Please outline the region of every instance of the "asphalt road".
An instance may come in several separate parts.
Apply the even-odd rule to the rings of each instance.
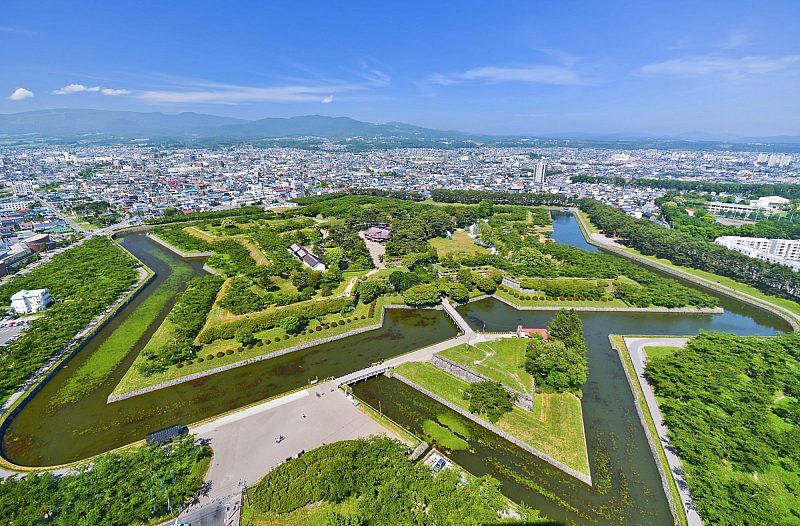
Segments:
[[[681,496],[682,504],[686,513],[689,526],[702,526],[703,522],[696,509],[680,460],[671,444],[670,438],[653,391],[644,374],[646,363],[646,355],[643,347],[658,346],[664,346],[683,347],[687,342],[689,338],[679,338],[659,337],[657,338],[625,338],[625,342],[646,401],[647,407],[642,409],[648,409],[654,421],[658,433],[658,437]]]

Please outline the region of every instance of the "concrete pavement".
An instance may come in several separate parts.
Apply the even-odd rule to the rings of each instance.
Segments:
[[[689,526],[702,526],[703,522],[696,509],[680,460],[671,444],[670,438],[654,393],[644,374],[647,360],[644,348],[651,346],[664,346],[681,347],[685,346],[689,339],[683,338],[659,337],[655,338],[624,338],[625,342],[646,401],[647,407],[654,421],[658,434],[658,438],[666,456],[670,470],[678,488]]]

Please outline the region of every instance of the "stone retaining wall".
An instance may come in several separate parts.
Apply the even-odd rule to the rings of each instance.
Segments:
[[[115,395],[111,393],[107,399],[107,404],[131,398],[140,395],[194,380],[261,361],[281,356],[289,353],[330,342],[377,329],[382,328],[385,309],[390,308],[409,308],[404,305],[384,305],[379,319],[376,324],[352,330],[290,347],[211,369],[191,374],[125,393]]]
[[[462,365],[452,361],[435,353],[429,362],[434,366],[470,384],[493,380]],[[534,408],[534,398],[504,385],[505,390],[511,394],[514,400],[514,404],[524,410],[532,412]]]
[[[654,440],[649,427],[645,418],[641,404],[646,402],[640,401],[637,390],[632,382],[636,381],[630,376],[636,372],[630,372],[626,366],[625,357],[621,354],[628,351],[619,348],[615,343],[611,335],[609,335],[609,342],[612,348],[616,350],[633,396],[636,410],[638,416],[645,433],[650,450],[661,478],[662,486],[664,492],[668,500],[673,518],[676,524],[678,524],[676,504],[669,486],[663,466],[658,454]]]
[[[515,437],[452,403],[398,374],[393,372],[393,377],[415,389],[461,415],[480,425],[522,449],[583,482],[591,486],[592,482],[590,475],[578,471],[549,456]]]
[[[163,240],[150,232],[147,232],[147,237],[160,245],[169,251],[185,259],[197,259],[210,257],[214,254],[211,252],[194,252],[188,253],[183,251],[171,244]]]

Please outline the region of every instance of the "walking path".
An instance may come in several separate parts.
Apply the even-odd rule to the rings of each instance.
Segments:
[[[663,346],[682,347],[688,342],[689,338],[680,338],[661,337],[657,338],[624,338],[625,343],[634,366],[635,372],[643,392],[650,413],[657,429],[660,444],[665,454],[673,477],[676,483],[687,518],[689,526],[702,526],[703,522],[697,511],[679,458],[671,444],[670,438],[654,393],[644,374],[647,360],[643,347],[654,346]]]
[[[385,264],[382,260],[382,257],[385,253],[385,246],[380,243],[366,239],[364,232],[360,231],[357,235],[363,239],[369,251],[376,269],[382,269],[386,268]]]

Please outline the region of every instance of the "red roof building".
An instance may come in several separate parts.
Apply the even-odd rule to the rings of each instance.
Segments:
[[[538,334],[544,341],[547,341],[549,336],[548,330],[543,328],[525,328],[521,325],[518,325],[516,333],[518,337],[527,338],[532,338],[534,334]]]

